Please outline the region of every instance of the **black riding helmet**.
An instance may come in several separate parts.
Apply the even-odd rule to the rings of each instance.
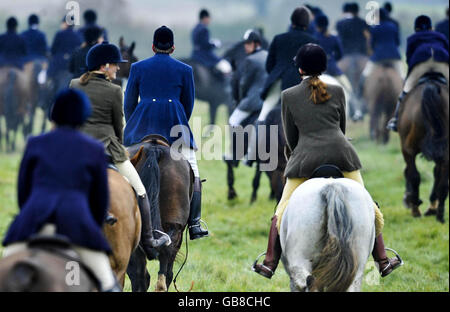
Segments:
[[[302,69],[306,75],[319,75],[327,70],[327,56],[323,48],[316,44],[309,43],[304,45],[299,49],[295,58],[294,59],[296,67]]]
[[[90,49],[86,57],[86,64],[88,68],[88,71],[92,71],[98,69],[102,65],[106,64],[110,64],[125,63],[129,61],[123,60],[119,49],[114,45],[106,41],[105,40],[102,44],[97,44]]]

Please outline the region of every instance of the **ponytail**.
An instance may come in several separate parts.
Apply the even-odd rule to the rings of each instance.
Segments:
[[[89,81],[95,74],[94,72],[90,71],[85,73],[80,77],[80,84],[83,85],[87,85]]]
[[[330,99],[331,97],[332,96],[327,93],[327,85],[316,76],[312,76],[308,83],[309,89],[311,90],[311,94],[310,98],[314,103],[315,104],[320,104]]]

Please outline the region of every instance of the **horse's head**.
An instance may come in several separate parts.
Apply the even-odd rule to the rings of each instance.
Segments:
[[[134,54],[135,44],[134,40],[130,46],[126,45],[123,37],[120,37],[119,42],[119,46],[123,59],[128,60],[128,62],[120,65],[120,69],[117,74],[117,78],[120,79],[124,78],[128,78],[130,73],[131,65],[132,64],[138,61],[138,59]]]

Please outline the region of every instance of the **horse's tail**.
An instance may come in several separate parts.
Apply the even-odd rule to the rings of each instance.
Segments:
[[[448,116],[445,115],[443,99],[441,96],[441,88],[435,83],[428,83],[423,90],[422,95],[421,109],[422,111],[425,130],[425,135],[422,146],[422,155],[428,160],[438,161],[444,158],[448,150],[448,130],[445,121]]]
[[[345,199],[345,191],[342,186],[336,183],[332,183],[324,187],[321,191],[321,196],[326,206],[325,215],[324,234],[323,239],[324,247],[313,267],[312,275],[314,278],[314,288],[323,291],[328,291],[332,292],[345,291],[350,287],[355,277],[358,264],[352,247],[353,233],[353,224],[348,212],[348,205]]]
[[[149,147],[147,150],[147,158],[140,174],[141,180],[146,189],[147,194],[150,206],[153,229],[161,229],[160,218],[159,200],[160,186],[160,170],[158,162],[163,152],[160,147],[154,146],[156,147]]]

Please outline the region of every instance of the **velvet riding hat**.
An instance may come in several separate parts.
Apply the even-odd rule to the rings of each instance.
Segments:
[[[171,29],[165,26],[161,26],[161,27],[157,29],[154,33],[153,44],[157,49],[162,50],[167,50],[173,47],[174,43],[174,37],[173,33]]]
[[[102,42],[104,43],[97,44],[90,49],[87,54],[86,59],[86,64],[89,71],[97,70],[102,65],[109,64],[126,63],[128,60],[123,60],[119,49],[113,44],[111,44],[107,41]]]
[[[327,56],[323,48],[316,44],[309,43],[304,45],[299,49],[295,58],[295,64],[297,68],[301,68],[307,75],[319,75],[327,70]]]
[[[75,89],[69,88],[65,88],[58,93],[56,97],[55,101],[52,107],[50,115],[50,120],[54,122],[59,126],[69,126],[74,127],[81,126],[90,116],[92,111],[90,101],[86,94],[83,92]]]

